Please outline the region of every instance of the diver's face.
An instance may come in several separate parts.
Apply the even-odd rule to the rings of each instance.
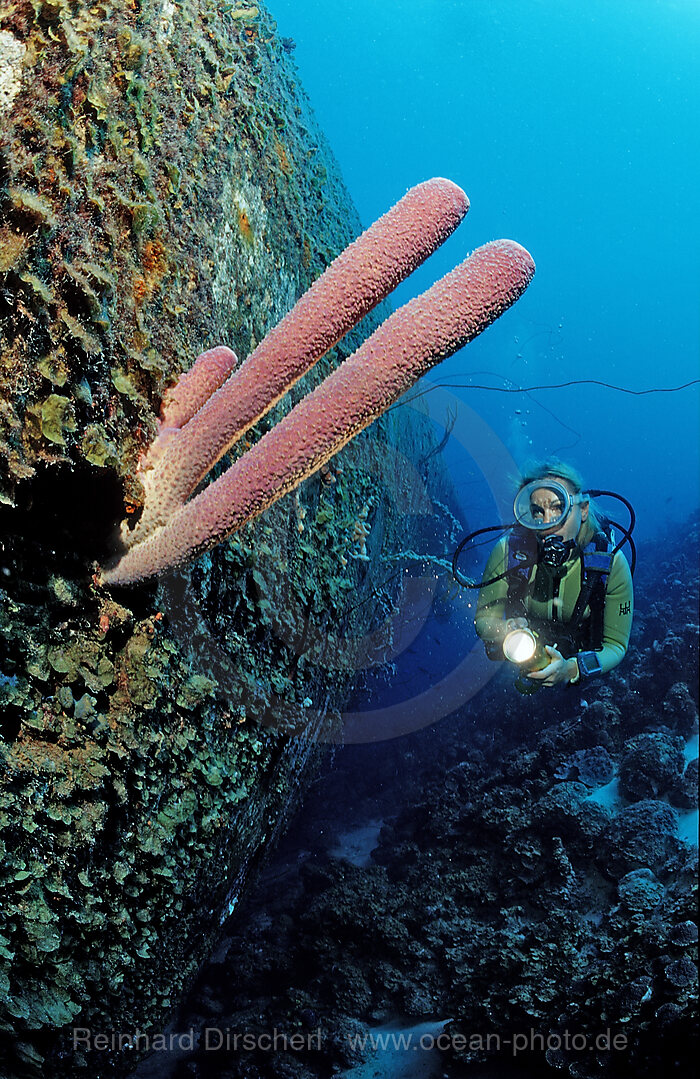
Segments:
[[[550,535],[556,535],[565,540],[575,540],[583,523],[588,517],[588,503],[573,503],[565,520],[558,524],[566,508],[563,499],[556,491],[544,486],[533,490],[530,499],[530,509],[533,520],[546,526],[552,524],[538,532],[538,536],[543,538]],[[573,496],[574,492],[568,483],[555,477],[551,477],[568,490]]]

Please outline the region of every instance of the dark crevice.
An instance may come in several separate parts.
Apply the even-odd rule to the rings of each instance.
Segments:
[[[3,708],[0,712],[0,737],[6,744],[10,744],[14,742],[18,736],[21,724],[21,714],[19,710],[15,708]]]
[[[0,568],[8,582],[18,577],[29,585],[45,585],[52,575],[81,580],[88,575],[94,561],[103,562],[111,555],[114,545],[114,535],[124,509],[120,482],[114,472],[82,464],[74,466],[66,464],[39,469],[32,479],[18,486],[16,507],[0,506]]]

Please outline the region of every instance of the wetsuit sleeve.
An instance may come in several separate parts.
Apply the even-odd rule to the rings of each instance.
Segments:
[[[633,586],[631,574],[627,560],[620,551],[614,557],[607,584],[604,609],[603,649],[598,653],[603,673],[617,666],[627,652],[632,624],[633,610]]]
[[[485,643],[498,642],[502,638],[508,587],[506,579],[502,576],[498,581],[483,587],[479,592],[475,620],[476,632]],[[482,579],[486,582],[506,571],[506,540],[501,540],[493,549],[488,560]],[[489,658],[504,658],[500,655]]]

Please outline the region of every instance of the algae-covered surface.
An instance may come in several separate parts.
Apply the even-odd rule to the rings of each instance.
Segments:
[[[107,1031],[162,1028],[301,790],[318,739],[331,740],[339,708],[360,666],[380,660],[392,634],[389,619],[400,579],[393,556],[409,541],[412,514],[426,511],[424,488],[392,469],[393,488],[386,487],[387,444],[412,461],[430,454],[429,426],[417,412],[399,408],[259,520],[186,571],[140,588],[111,593],[94,585],[96,564],[107,557],[120,517],[138,512],[144,495],[135,475],[137,461],[153,436],[162,392],[205,347],[224,341],[244,357],[360,227],[272,20],[260,4],[157,0],[89,4],[64,0],[8,0],[0,15],[0,671],[0,1069],[3,1076],[98,1074],[93,1061],[71,1048],[73,1027]],[[295,399],[359,342],[358,330],[294,391]],[[136,1055],[113,1052],[110,1075],[129,1068]],[[251,437],[289,408],[283,401]]]
[[[117,463],[128,473],[153,432],[152,417],[164,385],[204,347],[222,337],[243,356],[348,239],[356,224],[343,187],[262,8],[201,2],[72,3],[68,0],[6,3],[1,28],[4,64],[0,108],[3,112],[1,253],[2,315],[0,450],[6,462],[3,497],[12,501],[18,481],[31,477],[39,464],[81,458],[99,467]]]

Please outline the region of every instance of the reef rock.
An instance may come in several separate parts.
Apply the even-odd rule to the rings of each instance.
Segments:
[[[597,745],[589,748],[578,750],[568,758],[555,772],[555,777],[561,779],[576,779],[590,788],[595,788],[606,785],[614,778],[614,764],[608,751],[603,745]]]
[[[674,805],[687,809],[697,808],[698,804],[698,777],[699,761],[697,757],[688,762],[683,773],[678,779],[670,793],[670,799]]]
[[[622,794],[631,801],[664,795],[678,780],[684,768],[683,741],[679,736],[663,732],[650,732],[639,735],[626,743],[619,770],[619,783]]]
[[[676,837],[678,825],[678,814],[667,802],[645,799],[623,809],[606,828],[597,857],[601,869],[618,878],[631,870],[649,867],[656,872],[678,848],[679,843]]]
[[[135,465],[154,436],[161,397],[202,348],[225,342],[243,359],[360,228],[341,177],[304,97],[284,42],[261,4],[155,0],[16,0],[0,12],[0,528],[0,886],[0,1068],[3,1076],[99,1074],[100,1062],[71,1050],[71,1026],[100,1030],[162,1029],[289,812],[315,756],[315,738],[328,739],[356,670],[391,646],[390,611],[398,593],[382,586],[381,544],[400,550],[417,513],[430,512],[424,486],[385,466],[397,453],[406,462],[429,456],[435,441],[420,411],[397,409],[258,521],[181,574],[121,594],[102,592],[93,581],[94,564],[106,556],[123,509],[137,515],[144,500]],[[326,375],[373,327],[372,316],[288,395],[294,400]],[[367,562],[346,558],[354,521],[368,506]],[[286,398],[261,423],[257,436],[292,406]],[[110,1075],[134,1060],[128,1050],[110,1056]]]
[[[621,901],[632,911],[640,911],[647,912],[657,907],[663,898],[666,890],[647,867],[629,872],[618,881],[618,891]]]

